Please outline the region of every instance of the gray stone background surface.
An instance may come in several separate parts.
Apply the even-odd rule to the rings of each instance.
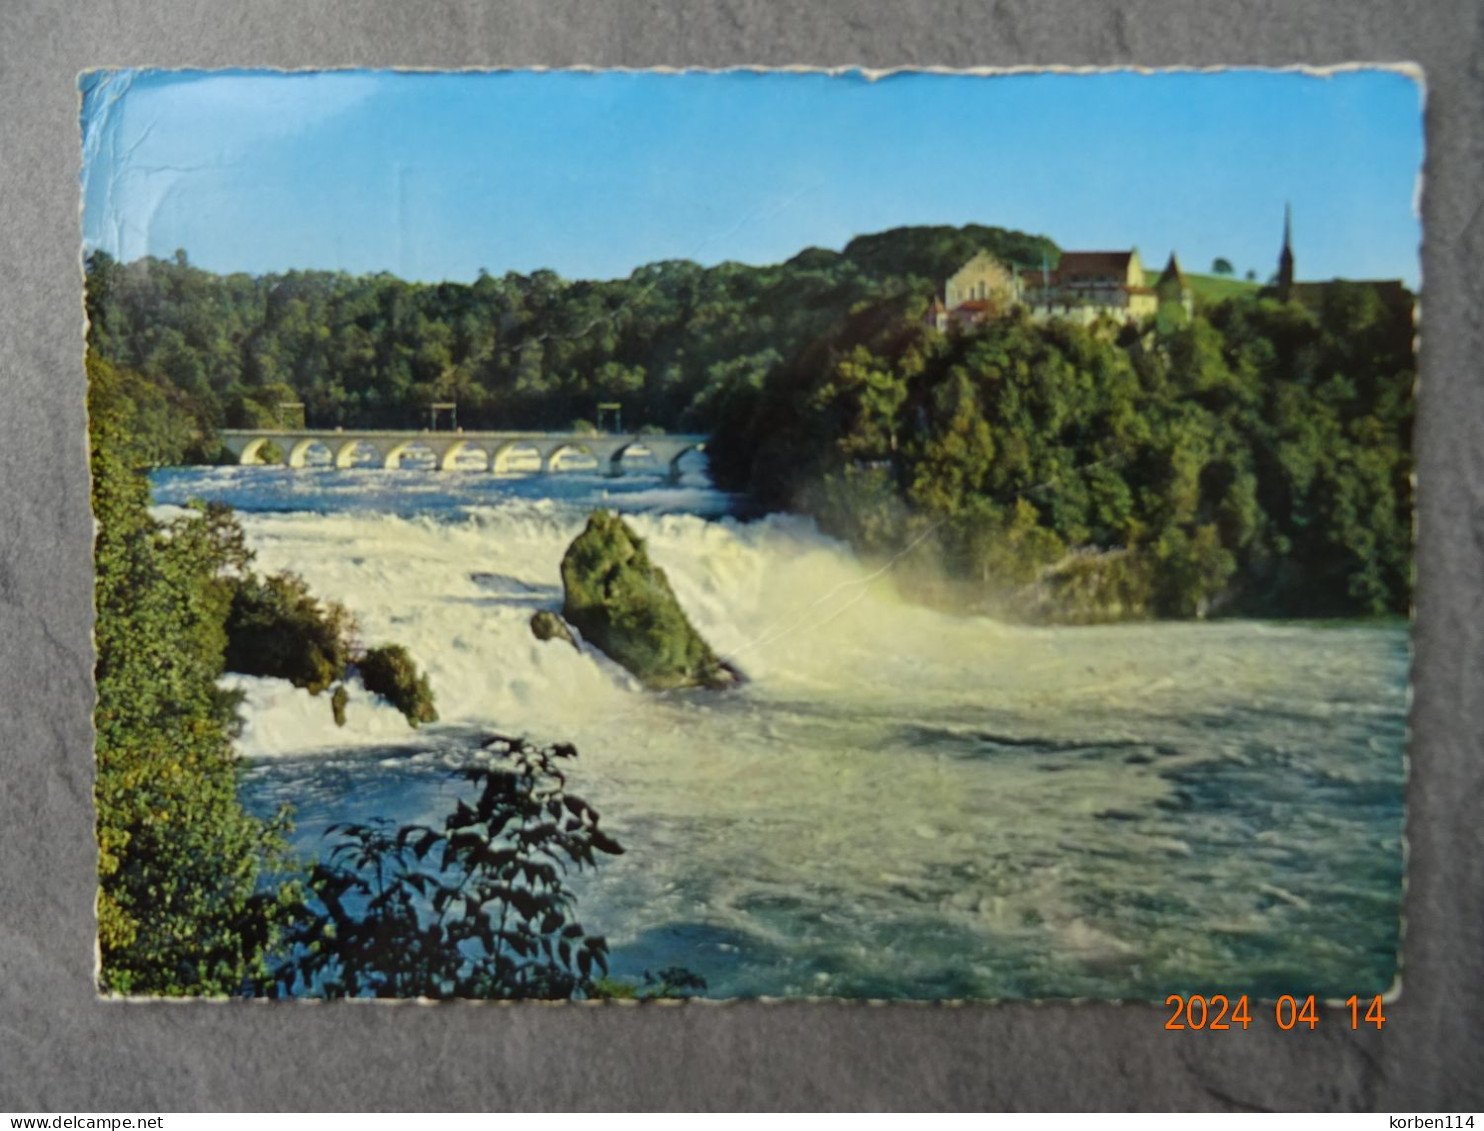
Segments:
[[[886,1108],[951,1109],[1310,1109],[1455,1110],[1484,1107],[1484,822],[1484,619],[1484,385],[1480,379],[1484,293],[1484,10],[1477,2],[1378,0],[995,0],[989,3],[882,0],[681,4],[663,0],[220,0],[0,0],[0,748],[0,1111]],[[1312,1031],[1164,1032],[1165,1010],[1145,1005],[1071,1004],[942,1007],[751,1003],[638,1008],[100,1002],[94,998],[91,703],[91,574],[82,341],[76,72],[93,66],[720,66],[738,64],[912,66],[1329,64],[1408,60],[1427,71],[1424,297],[1418,438],[1419,528],[1404,987],[1382,1032],[1351,1032],[1336,1013]]]

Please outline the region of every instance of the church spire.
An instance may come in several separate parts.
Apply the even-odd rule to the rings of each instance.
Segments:
[[[1279,300],[1287,302],[1291,296],[1294,279],[1294,259],[1291,246],[1291,205],[1285,202],[1284,238],[1280,255],[1277,286]]]

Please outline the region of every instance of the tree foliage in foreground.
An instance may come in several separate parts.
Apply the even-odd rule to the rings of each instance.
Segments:
[[[268,879],[286,868],[287,810],[268,822],[251,817],[238,801],[240,762],[232,746],[238,701],[216,683],[228,668],[286,677],[314,690],[341,676],[352,654],[349,614],[335,605],[321,606],[295,577],[257,577],[240,528],[228,507],[210,503],[162,525],[150,517],[144,467],[181,458],[194,436],[157,386],[135,375],[120,372],[90,351],[87,361],[95,548],[95,723],[100,989],[140,995],[218,995],[260,991],[270,981],[271,961],[298,899],[295,886]],[[414,678],[419,719],[433,714],[431,692]]]
[[[333,997],[557,999],[594,995],[594,976],[607,973],[607,940],[587,933],[574,916],[574,898],[565,881],[569,870],[596,867],[599,854],[618,855],[624,850],[599,828],[599,812],[567,790],[561,763],[577,755],[570,744],[539,747],[523,739],[500,736],[485,742],[495,761],[457,772],[473,786],[473,802],[461,799],[439,828],[414,823],[397,827],[387,820],[333,826],[328,833],[339,838],[324,862],[315,865],[310,883],[320,909],[292,935],[293,956],[278,971],[278,992]]]
[[[99,894],[100,987],[107,992],[162,995],[234,994],[263,985],[270,972],[268,955],[276,945],[295,895],[291,889],[263,885],[261,877],[281,863],[286,816],[266,823],[246,814],[237,799],[238,762],[231,744],[234,702],[218,690],[233,574],[248,560],[239,530],[224,508],[210,508],[160,527],[147,514],[148,489],[138,467],[149,454],[139,446],[150,439],[125,379],[91,355],[88,364],[95,542],[97,819]]]

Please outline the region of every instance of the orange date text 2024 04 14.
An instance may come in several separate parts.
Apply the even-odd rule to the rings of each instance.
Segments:
[[[1234,999],[1220,993],[1208,996],[1171,994],[1164,1003],[1174,1011],[1164,1025],[1166,1030],[1228,1030],[1234,1028],[1248,1029],[1254,1021],[1248,996],[1244,994]],[[1302,999],[1286,994],[1279,997],[1273,1005],[1273,1022],[1286,1032],[1302,1025],[1311,1030],[1318,1028],[1319,1016],[1315,996],[1311,994]],[[1372,1024],[1379,1030],[1386,1022],[1381,995],[1375,995],[1366,1006],[1357,995],[1352,995],[1345,1002],[1351,1029],[1358,1029],[1363,1024]]]

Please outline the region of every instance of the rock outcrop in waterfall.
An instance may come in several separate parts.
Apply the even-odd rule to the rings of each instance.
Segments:
[[[741,674],[715,654],[690,623],[674,594],[663,571],[649,559],[644,543],[616,514],[595,510],[586,527],[567,549],[561,568],[565,594],[563,616],[588,641],[631,672],[650,690],[692,687],[724,688],[739,683]]]

